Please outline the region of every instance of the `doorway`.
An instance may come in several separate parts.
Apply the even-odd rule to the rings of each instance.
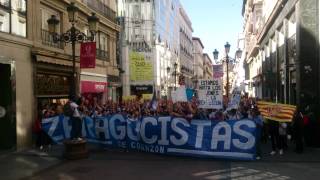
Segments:
[[[13,89],[12,85],[13,85],[12,81],[13,79],[12,68],[10,64],[1,64],[0,62],[0,151],[3,150],[9,150],[15,148],[16,144],[16,129],[15,110],[13,100]]]

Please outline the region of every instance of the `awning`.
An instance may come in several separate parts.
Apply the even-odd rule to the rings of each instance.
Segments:
[[[106,82],[102,82],[86,81],[81,81],[81,93],[99,93],[106,92],[107,89],[106,88],[107,83]]]

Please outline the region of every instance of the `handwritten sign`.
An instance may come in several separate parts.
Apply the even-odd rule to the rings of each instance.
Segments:
[[[200,80],[199,83],[198,87],[199,87],[198,93],[199,99],[199,108],[210,109],[222,109],[223,102],[222,87],[222,80],[220,79],[216,79],[212,80]]]
[[[228,105],[228,109],[237,109],[239,105],[241,98],[241,92],[239,88],[235,88],[232,93],[231,100]]]

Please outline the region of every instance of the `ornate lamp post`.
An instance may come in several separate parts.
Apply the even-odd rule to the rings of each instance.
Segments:
[[[169,82],[170,76],[169,78],[170,71],[170,67],[168,66],[166,70],[167,70],[167,98],[171,97],[170,96],[169,87]]]
[[[77,21],[78,15],[78,8],[76,7],[73,1],[67,8],[68,15],[69,21],[72,25],[70,29],[65,32],[66,33],[58,34],[57,31],[59,20],[53,14],[50,19],[47,20],[49,31],[53,38],[53,41],[56,42],[60,41],[66,43],[71,43],[72,47],[73,77],[70,88],[69,96],[73,99],[76,97],[76,73],[75,62],[76,64],[75,55],[75,46],[76,42],[93,41],[96,33],[98,29],[98,23],[99,19],[98,19],[93,12],[92,15],[88,17],[89,30],[91,35],[89,36],[79,30],[74,26]],[[88,157],[88,151],[86,147],[86,141],[82,139],[78,139],[77,141],[67,140],[64,142],[65,148],[64,156],[68,159],[79,159]],[[72,129],[76,128],[75,127],[74,122],[72,122]],[[71,121],[79,121],[74,119]]]
[[[227,77],[225,78],[227,78],[226,87],[226,96],[228,100],[229,96],[229,64],[230,60],[235,62],[237,60],[235,59],[241,58],[242,52],[240,49],[237,50],[235,54],[235,58],[234,59],[228,56],[230,55],[228,55],[230,50],[231,45],[227,42],[224,46],[225,47],[225,51],[226,57],[225,57],[222,59],[221,60],[222,64],[224,61],[226,64]],[[219,53],[216,49],[213,52],[214,60],[217,61],[218,61],[218,57]]]
[[[70,97],[75,97],[76,95],[76,73],[75,62],[76,64],[75,55],[75,46],[76,42],[80,43],[86,41],[94,41],[95,35],[98,29],[98,24],[99,20],[95,15],[95,13],[91,13],[93,14],[87,18],[89,26],[90,36],[87,36],[87,35],[76,28],[75,25],[77,23],[78,13],[78,8],[76,7],[74,2],[72,2],[67,8],[69,22],[72,24],[71,28],[64,33],[60,34],[57,33],[57,30],[59,22],[55,15],[52,15],[50,19],[47,20],[49,31],[53,38],[53,41],[56,42],[60,41],[66,43],[71,43],[72,47],[73,77],[71,85],[70,93]]]

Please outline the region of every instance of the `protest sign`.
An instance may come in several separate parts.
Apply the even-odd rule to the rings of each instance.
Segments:
[[[222,91],[222,81],[221,79],[207,80],[201,79],[203,80],[199,80],[199,84],[198,85],[199,89],[198,90],[199,104],[199,108],[212,109],[222,109],[223,105],[222,103],[223,98]]]
[[[228,108],[228,110],[233,109],[238,109],[239,104],[241,99],[241,92],[239,88],[235,88],[232,93],[231,97],[231,101],[228,104],[227,110]]]
[[[136,96],[134,95],[130,95],[132,96],[122,96],[122,100],[126,101],[129,100],[135,100],[136,98]]]
[[[142,99],[147,100],[151,100],[153,96],[153,94],[142,94]]]
[[[171,95],[173,103],[178,102],[187,102],[188,100],[185,86],[180,86],[179,88],[178,86],[176,90],[171,92]]]
[[[256,152],[255,146],[256,136],[256,124],[251,120],[246,119],[239,121],[234,120],[218,121],[193,120],[190,122],[183,118],[177,118],[168,116],[162,117],[143,117],[134,121],[120,114],[92,117],[85,117],[83,121],[82,134],[88,142],[101,144],[107,147],[117,147],[155,153],[176,155],[187,156],[223,158],[246,160],[253,160]],[[64,139],[70,138],[71,122],[69,118],[62,115],[41,120],[44,131],[57,143],[62,143]]]
[[[296,106],[292,105],[276,103],[267,102],[263,101],[258,101],[257,104],[259,110],[264,118],[281,122],[291,122],[293,117],[296,110]]]
[[[215,79],[224,77],[223,76],[223,65],[219,64],[221,65],[214,65],[212,66],[213,70],[213,78]]]
[[[194,90],[189,88],[186,88],[186,93],[188,102],[189,101],[191,101],[194,93]]]

